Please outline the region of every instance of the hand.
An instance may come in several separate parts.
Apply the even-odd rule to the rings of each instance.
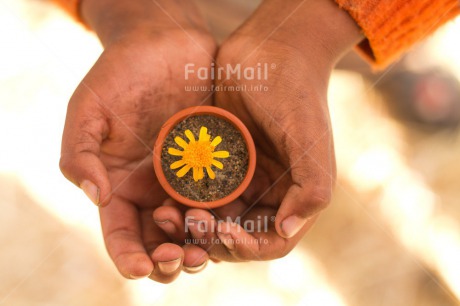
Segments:
[[[212,211],[192,209],[187,212],[186,223],[194,238],[200,238],[201,246],[210,253],[211,258],[230,261],[267,260],[284,256],[293,248],[314,222],[330,200],[336,173],[332,133],[327,103],[327,86],[332,67],[341,54],[358,42],[361,37],[359,30],[351,18],[330,0],[288,1],[273,0],[264,2],[252,17],[224,43],[219,52],[216,67],[241,66],[241,72],[247,67],[263,67],[268,64],[269,74],[267,80],[249,79],[232,75],[226,75],[231,79],[218,81],[215,104],[234,113],[246,124],[253,136],[257,151],[257,166],[254,178],[248,190],[235,202]],[[239,225],[232,222],[225,222],[217,226],[216,219],[228,219],[234,221],[240,216]],[[241,86],[242,90],[229,90],[228,86]],[[252,224],[256,225],[254,232],[247,226]],[[250,90],[260,85],[258,92]],[[272,216],[276,216],[275,222],[270,222]],[[263,226],[257,228],[258,220]],[[268,222],[266,232],[264,225]],[[239,226],[245,224],[246,228]]]
[[[174,236],[168,237],[153,221],[153,210],[165,200],[166,196],[155,177],[152,164],[152,153],[153,143],[161,126],[171,115],[184,108],[195,105],[212,103],[208,92],[185,92],[185,85],[211,86],[210,81],[184,79],[184,67],[189,63],[193,63],[198,67],[210,67],[215,51],[215,44],[195,10],[188,1],[155,1],[165,6],[160,8],[151,1],[84,0],[82,10],[84,19],[98,34],[106,49],[76,90],[69,103],[62,145],[61,170],[68,179],[83,189],[95,204],[99,205],[102,230],[108,252],[122,276],[133,279],[148,276],[157,281],[166,283],[175,279],[183,266],[185,271],[194,272],[206,263],[208,256],[201,248],[194,246],[181,247],[172,243]],[[178,237],[183,239],[182,234],[178,233]]]

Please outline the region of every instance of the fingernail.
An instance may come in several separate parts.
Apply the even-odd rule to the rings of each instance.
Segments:
[[[174,260],[163,262],[158,262],[158,267],[161,273],[166,275],[174,273],[180,266],[181,262],[181,258],[179,258]]]
[[[208,260],[207,262],[207,260],[202,263],[202,264],[195,266],[183,266],[184,271],[190,273],[195,273],[199,272],[204,269],[207,265]]]
[[[292,216],[286,218],[281,224],[281,229],[286,237],[290,238],[297,234],[300,230],[305,224],[307,220],[307,219],[300,218],[296,215],[292,215]]]
[[[176,232],[176,228],[172,222],[169,221],[171,220],[154,220],[155,223],[162,229],[167,233],[172,234],[173,234]]]
[[[217,234],[221,242],[225,245],[227,249],[231,251],[235,249],[235,246],[234,241],[231,235],[230,234],[218,233]]]
[[[87,196],[95,205],[99,205],[100,190],[99,189],[95,184],[90,181],[86,180],[82,182],[80,186],[81,188]]]
[[[134,280],[142,279],[147,277],[151,275],[150,274],[142,276],[131,275],[130,273],[130,278]]]

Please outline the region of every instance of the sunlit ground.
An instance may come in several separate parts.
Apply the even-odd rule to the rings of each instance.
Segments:
[[[100,236],[97,210],[81,192],[63,178],[58,169],[60,142],[67,102],[73,90],[102,51],[96,37],[75,24],[56,8],[40,1],[0,0],[0,206],[0,305],[150,305],[154,304],[229,305],[457,305],[460,299],[460,139],[457,131],[422,132],[414,125],[405,125],[388,118],[383,101],[359,75],[351,73],[335,73],[331,81],[330,100],[339,170],[339,179],[334,202],[311,232],[288,257],[271,262],[209,265],[205,272],[195,275],[183,275],[172,285],[160,285],[148,280],[128,281],[120,277],[107,256]],[[458,19],[434,36],[424,49],[413,56],[410,64],[419,70],[440,64],[460,78],[460,23]]]

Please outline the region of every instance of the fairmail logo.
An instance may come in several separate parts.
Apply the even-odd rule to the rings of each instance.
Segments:
[[[189,63],[185,65],[185,80],[189,80],[191,78],[197,78],[200,80],[239,80],[260,80],[258,81],[268,80],[269,70],[272,70],[276,68],[276,64],[259,63],[254,67],[244,67],[244,69],[240,63],[233,66],[229,64],[222,66],[217,66],[213,62],[210,67],[198,67],[193,63]]]
[[[237,232],[243,230],[248,233],[261,232],[268,232],[269,224],[274,222],[275,218],[274,216],[259,216],[255,219],[250,219],[242,221],[241,217],[239,216],[234,219],[228,216],[224,219],[216,220],[213,215],[210,220],[197,220],[192,216],[187,216],[185,219],[185,232],[189,232],[191,226],[196,226],[199,232],[204,233],[210,232],[212,233],[216,232],[220,232],[224,229],[230,230],[230,228],[225,228],[240,225],[235,228]]]

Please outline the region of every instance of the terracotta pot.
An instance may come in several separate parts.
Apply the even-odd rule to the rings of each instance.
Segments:
[[[156,175],[163,189],[175,200],[187,206],[206,209],[213,208],[225,205],[237,199],[244,191],[248,186],[254,174],[256,163],[256,154],[254,142],[246,126],[233,114],[223,109],[211,106],[198,106],[185,109],[172,116],[162,127],[160,131],[154,147],[153,162]],[[246,175],[238,187],[233,192],[226,196],[215,201],[203,202],[195,201],[183,196],[174,190],[174,189],[167,180],[163,171],[161,159],[161,154],[165,139],[178,123],[189,117],[197,115],[210,115],[219,117],[224,119],[231,123],[241,134],[245,141],[249,158],[247,171]]]

